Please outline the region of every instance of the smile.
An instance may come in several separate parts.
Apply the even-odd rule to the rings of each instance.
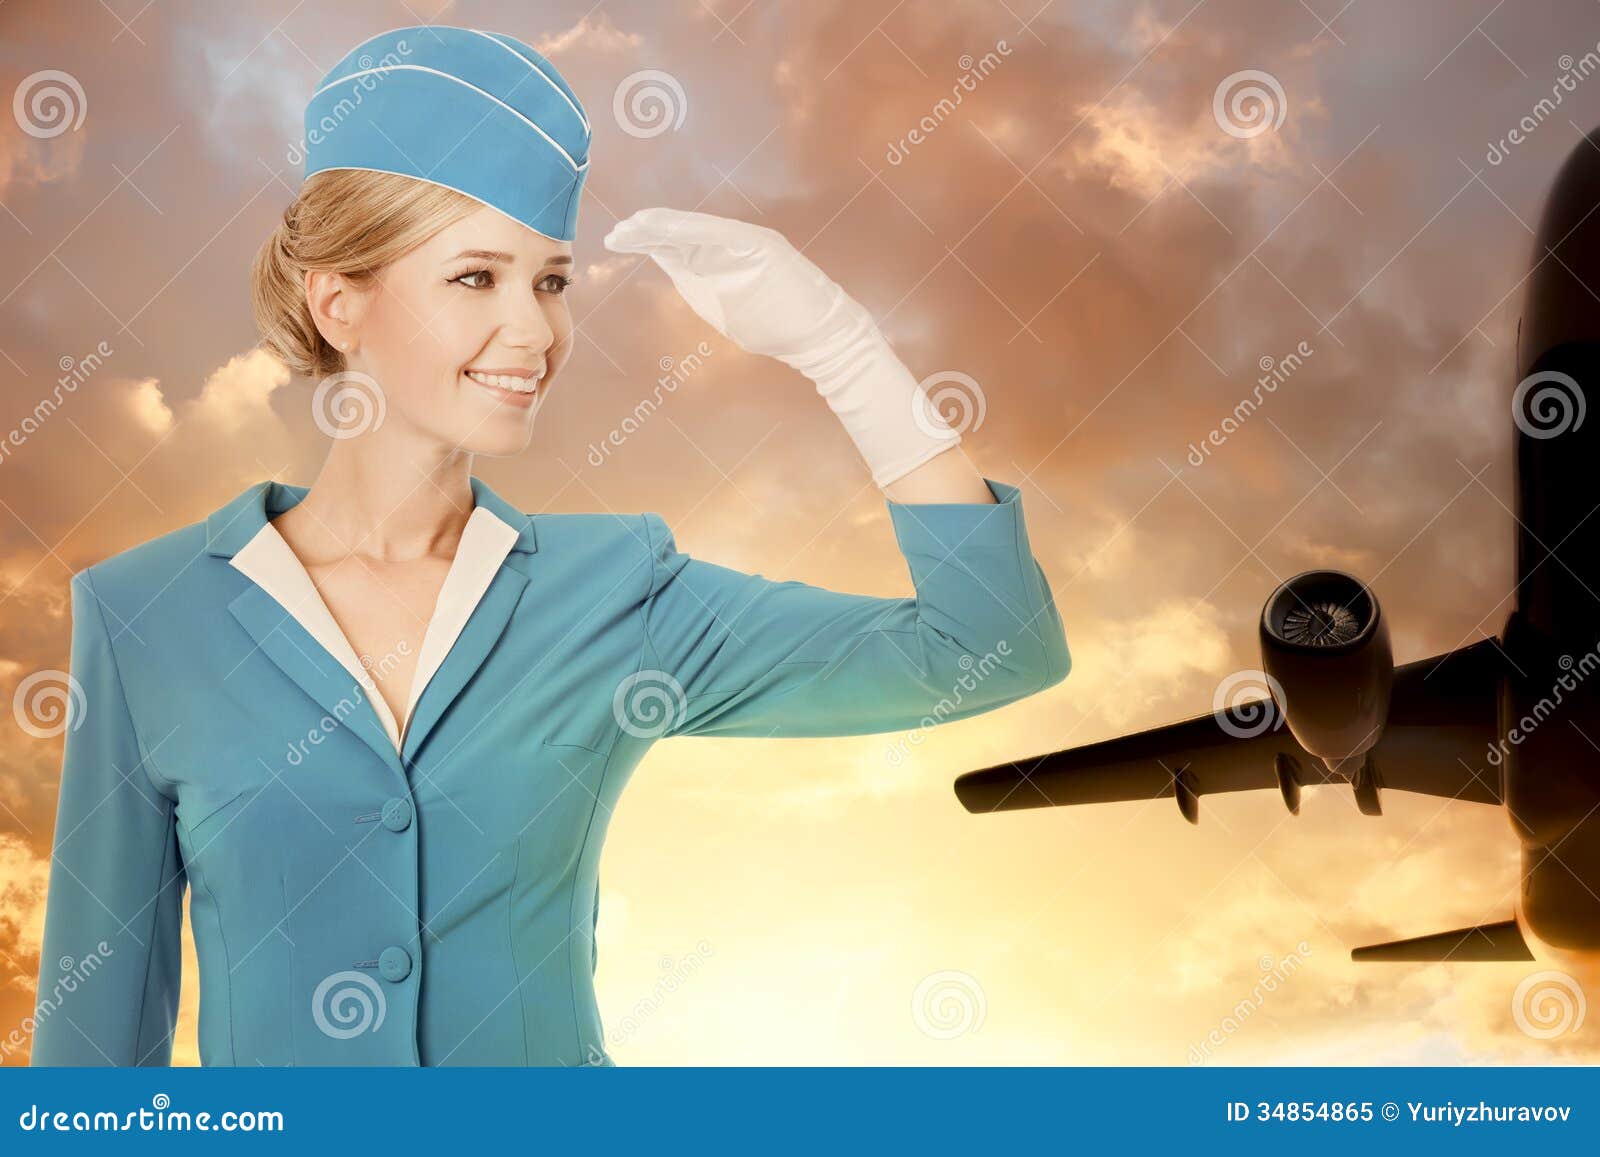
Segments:
[[[534,397],[541,379],[534,377],[531,372],[522,370],[511,372],[488,373],[469,370],[464,375],[473,382],[502,398],[515,404],[529,405]]]

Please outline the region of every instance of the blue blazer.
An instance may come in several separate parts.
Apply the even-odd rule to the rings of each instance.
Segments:
[[[418,703],[398,752],[361,687],[291,614],[227,560],[270,519],[304,497],[306,487],[259,482],[207,517],[72,575],[71,674],[83,692],[67,727],[31,1060],[34,1065],[169,1065],[179,994],[182,897],[186,886],[199,969],[199,1053],[203,1065],[611,1065],[593,989],[599,862],[608,820],[634,769],[655,740],[677,736],[841,736],[919,728],[984,712],[1061,682],[1071,663],[1061,620],[1027,537],[1018,488],[986,479],[999,504],[886,504],[916,597],[867,597],[739,572],[680,552],[660,515],[523,514],[473,477],[474,497],[520,534]]]

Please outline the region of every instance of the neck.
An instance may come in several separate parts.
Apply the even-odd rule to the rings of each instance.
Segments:
[[[405,450],[376,430],[350,439],[335,439],[322,467],[303,500],[273,522],[281,529],[286,521],[295,534],[295,542],[308,562],[357,554],[384,562],[401,562],[430,555],[451,555],[475,506],[470,481],[472,454],[447,447]]]

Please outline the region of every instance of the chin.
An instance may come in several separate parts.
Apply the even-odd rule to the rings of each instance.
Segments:
[[[492,419],[464,432],[461,438],[452,441],[461,451],[495,457],[515,455],[526,449],[531,442],[533,429],[530,421],[519,422],[513,429],[512,424],[502,419],[498,421]]]

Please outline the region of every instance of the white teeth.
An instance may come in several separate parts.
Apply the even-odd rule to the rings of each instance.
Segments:
[[[467,376],[480,383],[522,393],[534,393],[539,379],[518,377],[513,375],[505,375],[485,374],[473,371],[467,371]]]

